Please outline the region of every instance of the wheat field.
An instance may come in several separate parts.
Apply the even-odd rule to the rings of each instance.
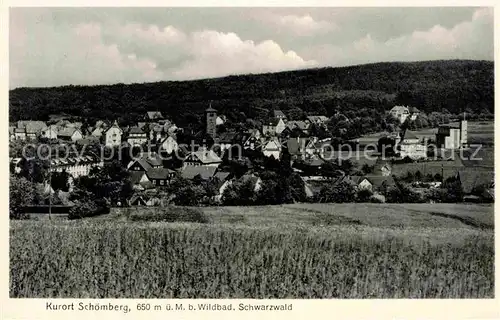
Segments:
[[[342,225],[291,227],[259,226],[216,224],[141,222],[87,220],[83,221],[12,221],[10,229],[10,296],[35,298],[61,297],[82,298],[481,298],[494,297],[494,249],[493,232],[471,228],[384,228],[362,225]]]

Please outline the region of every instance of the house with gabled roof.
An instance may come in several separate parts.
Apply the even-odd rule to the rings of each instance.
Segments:
[[[408,107],[406,106],[394,106],[389,112],[390,115],[394,118],[398,120],[401,124],[405,122],[408,117],[410,116],[410,112]]]
[[[273,138],[263,144],[262,151],[265,157],[273,157],[276,159],[280,159],[282,150],[282,148],[281,144],[278,139],[274,138]]]
[[[56,125],[49,125],[44,131],[42,136],[48,139],[57,139],[58,137],[58,129]]]
[[[142,191],[143,190],[147,189],[147,188],[150,184],[153,185],[147,176],[145,171],[130,171],[129,173],[130,181],[134,190]]]
[[[277,134],[279,135],[286,127],[286,125],[283,119],[279,118],[275,118],[263,124],[263,129],[262,131],[263,135],[272,136],[276,135]]]
[[[328,117],[321,115],[309,115],[308,117],[307,115],[307,120],[312,124],[325,124],[329,119]]]
[[[280,110],[273,110],[273,115],[275,119],[281,119],[285,121],[286,121],[287,118],[285,114]]]
[[[202,180],[208,180],[212,178],[215,174],[217,170],[217,167],[213,166],[187,166],[183,168],[181,172],[181,176],[186,179],[191,180],[195,178],[197,176],[201,177]]]
[[[170,154],[179,150],[179,146],[177,141],[173,135],[169,135],[169,136],[163,139],[160,143],[159,148],[160,152],[164,151],[165,152],[168,154]]]
[[[408,157],[415,160],[418,159],[423,159],[427,158],[427,147],[424,143],[420,142],[420,139],[412,131],[406,130],[403,134],[403,136],[399,145],[400,153],[400,158],[404,158]]]
[[[116,120],[115,120],[113,124],[106,130],[104,131],[105,141],[105,145],[108,147],[113,147],[118,146],[121,144],[123,131],[119,126]]]
[[[147,142],[148,141],[147,134],[144,130],[136,126],[135,126],[128,128],[127,135],[127,141],[130,145],[134,146],[135,145],[141,145]]]
[[[355,184],[358,189],[367,189],[374,192],[377,191],[384,191],[388,188],[395,185],[395,182],[392,176],[365,175],[363,176],[350,176],[349,179]]]
[[[159,168],[152,168],[146,171],[146,175],[149,180],[150,181],[151,181],[153,185],[158,186],[165,186],[169,184],[171,180],[171,179],[175,177],[176,171],[167,168],[163,168],[161,167]]]
[[[46,123],[42,121],[38,121],[24,120],[22,121],[18,121],[17,124],[17,128],[22,129],[24,129],[24,131],[27,139],[35,140],[38,136],[42,136],[44,131],[47,127]]]
[[[230,149],[231,147],[237,143],[237,139],[239,135],[238,133],[234,132],[225,132],[220,134],[218,138],[216,140],[217,143],[220,147],[222,153],[226,150]]]
[[[160,120],[163,120],[164,118],[161,112],[159,111],[147,111],[146,114],[145,120],[148,122]]]
[[[184,162],[184,166],[209,166],[218,167],[222,162],[222,161],[213,150],[208,150],[205,148],[200,148],[200,149],[187,155]]]
[[[65,141],[70,141],[75,142],[79,140],[83,139],[83,135],[79,128],[72,127],[65,127],[58,132],[58,138]]]
[[[159,168],[163,167],[163,160],[160,155],[154,152],[144,153],[138,155],[135,159],[131,160],[127,166],[128,171],[147,171],[153,168]]]

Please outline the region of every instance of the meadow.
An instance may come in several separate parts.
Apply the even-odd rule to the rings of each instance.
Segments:
[[[468,141],[471,145],[475,144],[479,144],[492,145],[494,142],[494,121],[468,121]],[[425,128],[417,130],[411,130],[419,139],[425,139],[423,138],[431,139],[435,141],[438,128]],[[355,140],[359,141],[360,145],[377,144],[379,138],[380,138],[385,134],[381,132],[366,135]],[[457,125],[460,123],[456,122],[451,124]]]
[[[142,221],[131,216],[142,214],[139,210],[126,212],[115,210],[107,216],[76,221],[55,220],[49,221],[12,221],[10,227],[10,296],[36,298],[58,297],[87,298],[492,298],[494,290],[493,206],[461,205],[294,204],[279,206],[245,207],[211,207],[201,209],[206,223]]]

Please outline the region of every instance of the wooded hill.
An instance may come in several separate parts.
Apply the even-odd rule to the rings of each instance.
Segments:
[[[456,114],[466,111],[476,114],[494,112],[494,63],[489,61],[453,60],[440,61],[378,63],[345,67],[312,69],[264,74],[231,76],[220,78],[189,81],[173,81],[127,85],[123,84],[87,86],[67,86],[48,88],[18,88],[10,91],[9,117],[11,121],[25,119],[48,120],[50,114],[64,113],[75,116],[81,116],[92,123],[97,119],[118,119],[123,124],[136,122],[148,110],[160,110],[181,127],[200,127],[203,122],[203,112],[212,100],[212,106],[227,116],[231,123],[244,122],[249,118],[257,122],[265,120],[273,109],[282,109],[289,117],[298,118],[306,114],[324,114],[330,117],[339,111],[351,118],[373,117],[397,104],[411,105],[425,112],[446,110]]]

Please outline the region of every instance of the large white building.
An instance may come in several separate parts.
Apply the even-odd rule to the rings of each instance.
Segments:
[[[67,172],[72,178],[76,178],[89,175],[91,169],[95,167],[103,167],[104,165],[103,160],[96,157],[88,156],[77,156],[61,159],[52,159],[50,165],[50,172]]]
[[[425,159],[427,156],[427,145],[421,142],[419,138],[416,135],[409,131],[406,131],[399,146],[400,150],[400,155],[402,159],[408,157],[415,160],[420,159]]]
[[[105,144],[107,147],[111,147],[118,146],[121,144],[121,139],[123,132],[120,128],[115,120],[112,126],[109,127],[105,132]]]
[[[436,135],[436,142],[437,146],[442,148],[449,149],[458,149],[463,147],[467,145],[468,138],[467,121],[462,120],[459,125],[442,125],[440,126]]]

